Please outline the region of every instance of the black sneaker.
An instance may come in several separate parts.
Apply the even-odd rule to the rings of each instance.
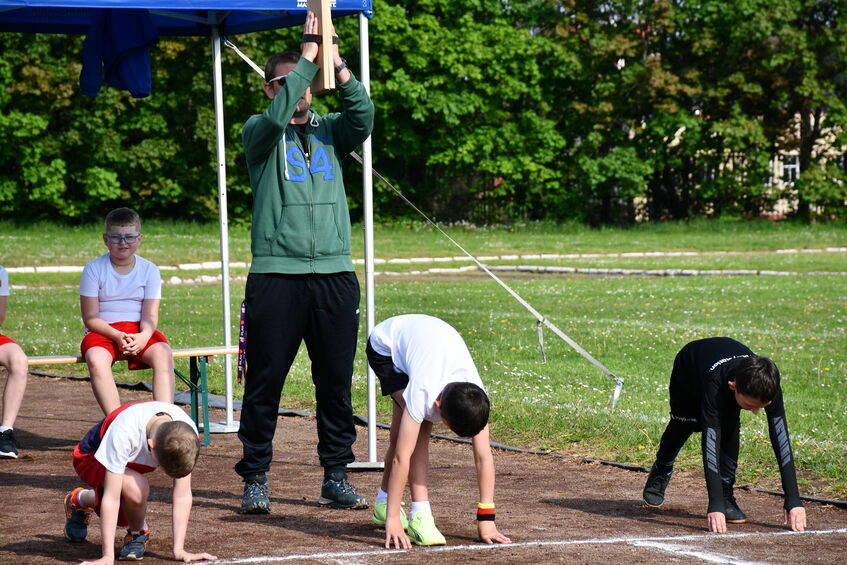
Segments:
[[[331,473],[327,479],[322,483],[321,496],[318,500],[319,505],[332,508],[345,509],[365,509],[369,506],[365,497],[357,494],[355,487],[348,482],[346,475],[338,473]]]
[[[672,470],[665,472],[660,471],[654,462],[650,472],[643,491],[643,501],[646,506],[651,507],[659,507],[663,504],[665,491],[672,475]]]
[[[738,506],[734,496],[731,495],[725,498],[725,510],[724,512],[727,523],[738,524],[746,524],[747,518],[743,511]]]
[[[128,531],[124,539],[124,544],[120,550],[117,560],[128,561],[137,561],[143,559],[146,543],[149,539],[149,530],[138,532],[132,532]]]
[[[245,481],[241,506],[241,513],[246,514],[267,514],[270,512],[269,491],[267,484],[268,479],[266,475],[260,475],[251,478]]]
[[[18,458],[17,443],[12,429],[0,432],[0,457],[7,458]]]

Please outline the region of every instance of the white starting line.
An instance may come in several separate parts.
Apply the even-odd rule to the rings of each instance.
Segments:
[[[376,557],[386,557],[392,554],[404,554],[416,551],[425,551],[427,556],[432,553],[484,551],[515,548],[560,547],[566,546],[610,544],[626,544],[654,549],[679,556],[695,558],[705,562],[738,565],[767,565],[763,562],[752,562],[726,555],[691,549],[690,545],[678,545],[676,542],[748,538],[764,538],[786,536],[815,536],[847,533],[847,528],[821,530],[808,530],[804,532],[785,531],[753,533],[697,534],[678,536],[597,538],[572,540],[521,542],[503,545],[497,544],[488,545],[484,544],[447,546],[406,550],[400,549],[345,552],[332,552],[308,554],[295,554],[283,556],[269,556],[225,559],[214,562],[205,562],[220,565],[232,565],[270,563],[278,563],[292,561],[335,561],[341,563],[350,563],[357,558]]]
[[[761,562],[747,561],[723,554],[713,553],[692,549],[686,546],[661,542],[647,541],[636,541],[628,543],[631,545],[654,549],[677,556],[691,557],[705,562],[712,563],[739,565],[767,565],[767,562]]]

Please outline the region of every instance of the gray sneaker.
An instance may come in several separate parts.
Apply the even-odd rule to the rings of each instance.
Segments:
[[[240,512],[244,514],[268,514],[270,511],[269,492],[266,475],[260,475],[251,478],[245,481],[243,495]]]
[[[331,473],[327,479],[322,483],[321,496],[318,500],[319,505],[326,507],[341,509],[365,509],[369,506],[365,497],[358,494],[354,486],[349,483],[346,475],[339,473]]]

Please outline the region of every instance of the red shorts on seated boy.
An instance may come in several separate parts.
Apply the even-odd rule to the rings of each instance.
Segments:
[[[150,347],[156,343],[169,343],[165,336],[157,329],[152,335],[147,344],[137,355],[128,356],[123,354],[116,342],[96,332],[87,332],[80,346],[82,356],[85,357],[87,351],[93,347],[101,347],[109,351],[112,355],[113,363],[122,360],[127,360],[129,370],[138,370],[147,369],[150,367],[141,361],[141,357]],[[140,333],[140,322],[116,322],[109,325],[119,331],[129,334]]]

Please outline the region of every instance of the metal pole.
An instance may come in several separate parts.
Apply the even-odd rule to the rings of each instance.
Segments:
[[[363,143],[362,151],[364,246],[365,277],[366,317],[367,336],[370,334],[375,324],[374,295],[374,253],[373,230],[373,189],[371,140],[369,136]],[[351,470],[382,469],[383,463],[377,461],[376,418],[376,377],[367,363],[367,391],[368,405],[367,409],[368,429],[367,435],[368,455],[368,462],[354,463],[348,466]],[[360,66],[360,80],[365,88],[370,93],[369,53],[368,40],[368,20],[364,13],[359,13]]]
[[[221,52],[219,27],[216,25],[212,27],[212,50],[214,98],[218,168],[219,221],[222,288],[223,327],[225,347],[232,346],[230,303],[227,200],[224,131]],[[225,370],[226,422],[219,424],[209,424],[210,432],[223,433],[237,431],[239,426],[233,420],[232,361],[232,355],[224,355]]]

